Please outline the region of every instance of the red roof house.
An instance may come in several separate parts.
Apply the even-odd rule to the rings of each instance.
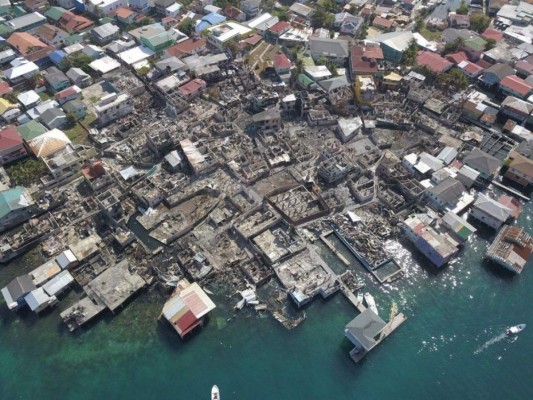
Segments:
[[[207,86],[205,81],[197,78],[198,79],[194,79],[179,87],[179,92],[185,97],[190,100],[199,96],[206,87]]]
[[[459,52],[446,55],[446,59],[451,62],[455,64],[458,64],[462,62],[463,61],[468,60],[468,58],[467,54],[463,51],[459,51]]]
[[[527,78],[528,76],[533,74],[533,63],[531,63],[525,60],[520,60],[515,64],[515,68],[517,71],[517,73]]]
[[[207,42],[205,38],[198,38],[200,39],[191,38],[179,43],[169,47],[165,50],[168,56],[173,56],[179,58],[188,55],[196,54],[206,49],[206,44]]]
[[[8,126],[0,132],[0,166],[10,162],[22,157],[28,154],[23,144],[22,138],[17,131],[14,126]]]
[[[365,74],[369,74],[373,75],[377,74],[380,69],[379,63],[384,59],[383,53],[381,47],[377,44],[370,45],[353,45],[350,52],[350,64],[352,75]]]
[[[106,173],[105,169],[101,160],[98,160],[93,163],[82,168],[81,171],[85,178],[89,181],[91,181],[100,177],[106,174]]]
[[[252,35],[247,37],[239,42],[241,46],[241,50],[249,46],[250,47],[255,47],[259,42],[263,40],[262,36],[258,34],[254,34]]]
[[[6,94],[11,93],[13,92],[13,88],[11,87],[7,81],[0,81],[0,96],[2,96]]]
[[[465,60],[458,64],[457,66],[467,77],[471,78],[475,78],[481,74],[484,69],[480,66],[467,60]]]
[[[503,78],[500,82],[500,89],[505,95],[509,95],[517,97],[521,99],[525,99],[527,97],[531,94],[533,90],[533,86],[529,84],[524,80],[515,75],[511,75]]]
[[[372,22],[372,26],[386,30],[391,30],[397,26],[395,25],[397,25],[395,21],[380,17],[381,16],[376,16]]]
[[[282,35],[286,32],[291,28],[291,24],[289,22],[285,21],[279,21],[268,29],[268,32],[273,35],[278,37]]]
[[[223,12],[226,17],[230,20],[234,20],[237,21],[242,22],[246,20],[246,16],[244,12],[243,12],[239,9],[233,6],[228,5],[224,10]]]
[[[486,39],[492,39],[498,42],[499,40],[500,42],[503,38],[503,32],[492,28],[487,28],[483,33],[481,36]]]
[[[59,25],[69,32],[80,32],[88,28],[94,24],[94,22],[82,16],[76,15],[71,12],[67,11],[68,12],[63,13],[59,21]]]
[[[435,73],[442,73],[447,71],[454,65],[444,58],[437,54],[433,53],[429,51],[419,51],[416,59],[416,63],[421,66],[425,66]]]
[[[289,72],[289,71],[292,66],[292,62],[286,57],[284,53],[280,53],[275,56],[273,61],[274,69],[279,73],[285,73]]]

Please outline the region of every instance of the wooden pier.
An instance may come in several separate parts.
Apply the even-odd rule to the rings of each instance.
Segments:
[[[403,323],[407,318],[404,314],[400,313],[392,318],[385,326],[382,330],[379,336],[375,341],[371,348],[366,349],[357,346],[352,349],[349,354],[352,360],[357,363],[366,356],[369,352],[375,348]]]
[[[531,199],[518,191],[514,189],[504,185],[494,180],[493,179],[492,184],[493,184],[499,188],[512,194],[526,201],[528,201]]]
[[[362,302],[358,301],[357,296],[352,292],[341,282],[339,282],[340,284],[340,289],[344,296],[347,298],[349,302],[353,304],[361,313],[366,310],[366,307],[364,306]]]

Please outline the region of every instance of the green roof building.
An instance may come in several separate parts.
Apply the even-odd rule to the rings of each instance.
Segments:
[[[0,23],[0,36],[5,37],[3,38],[8,38],[13,31],[13,29],[4,23]]]
[[[54,6],[49,8],[44,15],[54,21],[57,22],[61,17],[67,10],[61,7]]]
[[[302,73],[298,75],[298,82],[302,87],[307,88],[312,88],[317,87],[317,83],[310,78],[304,74],[302,74]]]
[[[8,229],[19,223],[23,222],[32,217],[32,206],[34,205],[34,201],[28,191],[23,187],[17,186],[17,187],[0,192],[0,232]]]
[[[48,131],[45,126],[34,120],[30,121],[20,125],[16,129],[19,134],[25,141],[29,141],[39,136]]]
[[[481,37],[474,37],[467,40],[466,40],[464,45],[467,49],[471,49],[476,52],[481,52],[485,50],[486,41]]]

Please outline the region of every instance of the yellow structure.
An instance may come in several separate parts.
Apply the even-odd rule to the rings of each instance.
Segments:
[[[382,85],[388,89],[391,89],[395,90],[399,87],[402,80],[402,76],[394,72],[392,72],[383,77]]]
[[[0,98],[0,115],[2,115],[8,110],[15,108],[17,108],[17,105],[11,103],[7,100],[3,98]]]
[[[364,104],[368,105],[372,103],[375,95],[376,90],[376,86],[373,77],[369,75],[357,75],[355,81],[355,96],[357,104]]]

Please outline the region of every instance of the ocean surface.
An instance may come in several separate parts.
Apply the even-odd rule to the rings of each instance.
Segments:
[[[252,311],[245,311],[232,318],[231,304],[215,296],[218,307],[211,315],[205,328],[186,341],[182,341],[165,325],[157,322],[164,300],[156,290],[142,293],[117,315],[101,318],[83,331],[72,334],[67,331],[58,314],[80,297],[80,292],[71,291],[51,313],[38,317],[29,312],[11,313],[0,303],[0,399],[209,399],[211,386],[217,383],[223,400],[298,399],[529,399],[533,399],[533,313],[532,308],[533,266],[531,261],[519,277],[481,260],[491,235],[473,236],[459,259],[439,272],[427,268],[422,258],[393,243],[398,258],[407,270],[406,276],[393,284],[380,287],[362,270],[367,290],[374,295],[382,317],[387,319],[392,301],[409,319],[359,364],[353,363],[348,355],[351,345],[343,336],[343,328],[358,312],[339,294],[328,300],[317,299],[305,310],[307,319],[294,330],[288,330],[271,317],[258,318]],[[17,275],[36,266],[31,254],[0,269],[0,288]],[[518,222],[533,234],[533,207],[529,204]],[[505,328],[519,323],[526,323],[530,326],[515,338],[507,338]]]

